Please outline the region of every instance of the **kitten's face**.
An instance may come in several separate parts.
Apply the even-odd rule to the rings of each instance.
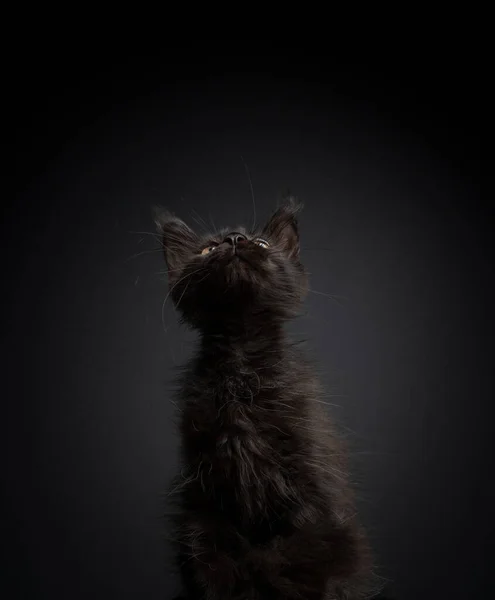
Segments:
[[[296,314],[306,290],[306,275],[299,259],[299,239],[296,216],[301,206],[291,199],[275,212],[264,228],[253,233],[241,227],[233,229],[223,229],[211,235],[198,235],[183,222],[169,213],[162,214],[156,219],[162,237],[169,278],[171,298],[187,323],[200,329],[221,329],[222,324],[230,324],[248,319],[253,316],[287,318]]]

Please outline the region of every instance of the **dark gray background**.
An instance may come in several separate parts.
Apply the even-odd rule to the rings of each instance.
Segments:
[[[409,70],[400,78],[368,70],[332,69],[314,57],[304,62],[280,54],[260,57],[263,73],[238,58],[229,62],[220,54],[185,65],[172,53],[152,68],[147,58],[125,62],[74,60],[69,71],[58,61],[29,62],[15,100],[19,106],[16,193],[7,199],[2,225],[5,285],[2,333],[5,465],[2,481],[7,501],[5,524],[12,540],[6,572],[15,583],[18,598],[170,598],[178,582],[166,572],[170,557],[161,536],[161,495],[176,467],[177,446],[170,400],[175,367],[187,358],[195,336],[178,328],[171,304],[162,305],[167,289],[162,256],[152,235],[151,205],[161,203],[195,226],[198,216],[222,226],[252,219],[252,198],[243,158],[251,174],[258,217],[265,218],[288,189],[307,205],[301,217],[302,255],[312,277],[305,313],[292,329],[304,338],[338,406],[330,407],[352,446],[362,517],[372,539],[380,569],[397,598],[478,598],[491,588],[489,541],[493,538],[492,427],[489,408],[493,397],[491,209],[482,209],[480,183],[481,81],[469,63],[435,70]]]

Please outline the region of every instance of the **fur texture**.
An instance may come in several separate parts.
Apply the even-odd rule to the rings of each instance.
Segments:
[[[175,522],[178,560],[187,600],[309,600],[354,599],[371,597],[370,563],[365,538],[358,521],[347,481],[345,457],[324,407],[323,396],[312,370],[297,346],[286,338],[284,322],[298,314],[307,289],[307,275],[300,261],[297,216],[301,206],[291,198],[276,211],[263,229],[249,232],[242,228],[220,231],[210,236],[198,235],[170,213],[160,213],[157,218],[169,274],[170,294],[183,320],[201,334],[197,353],[183,372],[179,389],[180,424],[183,466],[172,491],[180,509]]]

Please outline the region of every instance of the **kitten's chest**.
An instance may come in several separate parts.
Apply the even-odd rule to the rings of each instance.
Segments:
[[[214,467],[224,470],[232,466],[231,462],[243,461],[247,460],[252,463],[257,458],[262,459],[268,447],[269,443],[267,432],[267,424],[263,419],[263,410],[254,404],[251,397],[242,396],[230,393],[201,398],[189,405],[183,416],[182,428],[184,447],[190,458],[201,456],[206,461]],[[241,392],[246,392],[245,388],[241,388]]]
[[[289,434],[280,427],[271,422],[274,413],[259,405],[260,393],[255,394],[250,386],[244,385],[226,389],[224,393],[195,398],[194,402],[190,402],[183,414],[182,424],[183,446],[186,461],[190,468],[191,473],[199,474],[195,481],[200,481],[201,485],[192,484],[200,494],[225,501],[229,498],[239,502],[254,502],[259,508],[263,503],[263,499],[269,486],[273,486],[281,477],[284,437],[288,438]]]
[[[297,429],[297,408],[301,403],[294,402],[295,392],[263,377],[254,376],[247,378],[240,378],[202,389],[194,384],[194,394],[188,393],[184,399],[181,431],[186,484],[184,490],[187,497],[187,506],[204,507],[222,514],[240,526],[276,520],[298,502],[300,491],[297,484],[300,458],[304,453],[303,440]]]
[[[219,444],[219,450],[226,445],[226,437],[242,439],[254,436],[259,432],[260,421],[263,410],[260,406],[263,397],[267,392],[262,389],[262,380],[254,373],[242,373],[226,376],[220,372],[217,376],[211,376],[202,384],[195,382],[191,388],[185,390],[185,396],[182,432],[187,443],[189,437],[200,439],[206,446],[210,446],[214,442]]]

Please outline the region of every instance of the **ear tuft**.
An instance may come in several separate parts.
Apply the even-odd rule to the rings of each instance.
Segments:
[[[155,204],[152,208],[152,212],[153,220],[156,226],[158,232],[163,234],[165,225],[176,218],[174,214],[168,210],[163,207]]]
[[[297,257],[299,254],[299,237],[297,217],[304,205],[293,196],[288,196],[283,203],[273,214],[267,223],[263,230],[263,234],[273,239],[278,244],[292,257]]]
[[[152,209],[154,220],[157,230],[162,236],[162,241],[165,258],[169,272],[169,282],[173,283],[181,269],[185,266],[189,256],[193,252],[198,240],[196,233],[184,222],[169,211],[159,206],[154,206]]]

